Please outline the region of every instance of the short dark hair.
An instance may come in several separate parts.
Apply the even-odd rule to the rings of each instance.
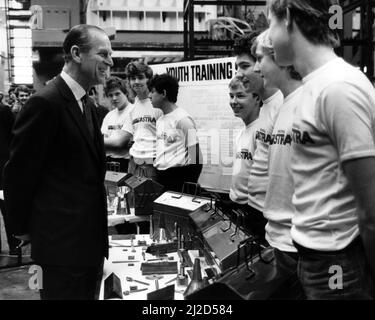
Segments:
[[[128,91],[126,86],[125,81],[118,77],[112,76],[106,81],[105,89],[105,93],[108,97],[109,92],[112,90],[118,89],[123,92],[127,97],[128,95]]]
[[[287,15],[287,8],[289,11],[291,20],[295,22],[303,35],[307,40],[316,45],[320,45],[321,44],[331,46],[334,48],[338,47],[340,44],[338,33],[329,27],[329,21],[332,15],[329,12],[329,8],[334,5],[339,5],[339,0],[271,0],[269,7],[271,12],[279,19],[284,19]],[[288,28],[292,28],[291,24]]]
[[[128,63],[125,69],[125,73],[127,78],[129,79],[130,77],[139,75],[140,74],[144,73],[147,79],[151,79],[153,75],[153,72],[151,68],[146,63],[138,61],[134,61],[129,63]]]
[[[178,80],[174,77],[168,74],[165,73],[160,75],[156,75],[150,80],[149,84],[149,88],[150,92],[153,88],[159,93],[163,93],[164,89],[165,90],[167,99],[171,102],[176,103],[178,94],[179,87]]]
[[[31,92],[31,91],[27,86],[23,85],[19,85],[14,91],[15,94],[18,99],[18,97],[20,92],[26,92],[28,94],[32,93]]]
[[[78,46],[82,52],[86,52],[90,51],[91,47],[91,41],[92,37],[91,32],[94,31],[98,31],[104,33],[106,32],[100,28],[96,26],[92,25],[81,24],[73,27],[68,33],[64,41],[63,46],[63,53],[65,62],[72,61],[71,50],[72,46]]]
[[[237,38],[234,44],[233,49],[233,54],[237,56],[244,54],[246,54],[250,57],[256,62],[256,57],[252,54],[251,49],[253,43],[257,36],[259,35],[260,31],[254,31],[252,32],[247,34],[241,37]]]

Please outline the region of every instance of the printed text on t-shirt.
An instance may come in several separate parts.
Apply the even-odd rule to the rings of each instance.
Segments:
[[[292,129],[292,138],[294,143],[299,144],[307,144],[307,143],[311,144],[315,144],[314,140],[311,138],[308,132],[299,130],[297,129]]]
[[[138,118],[137,118],[133,120],[132,124],[134,125],[141,122],[150,123],[156,123],[156,118],[151,116],[146,116]]]

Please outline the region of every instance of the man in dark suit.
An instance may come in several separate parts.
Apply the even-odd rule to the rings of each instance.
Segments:
[[[105,156],[102,137],[97,121],[94,106],[85,102],[86,92],[94,85],[104,83],[113,64],[110,40],[103,30],[95,26],[80,25],[73,28],[67,35],[63,45],[65,64],[62,72],[41,91],[32,96],[20,113],[14,127],[10,159],[4,171],[4,188],[6,205],[15,235],[24,242],[30,239],[32,248],[32,258],[41,266],[43,273],[43,289],[40,290],[42,299],[94,299],[98,275],[102,270],[104,257],[108,255],[107,215],[104,183],[105,171]]]
[[[9,158],[9,150],[11,138],[11,133],[14,122],[14,116],[10,108],[2,103],[0,100],[0,190],[3,190],[3,182],[2,175],[4,167]],[[11,232],[9,226],[9,221],[7,213],[5,208],[4,201],[0,198],[0,210],[3,216],[4,224],[8,242],[9,250],[9,255],[16,255],[17,253],[16,247],[18,246],[19,240],[14,237]],[[1,245],[1,239],[0,242]]]

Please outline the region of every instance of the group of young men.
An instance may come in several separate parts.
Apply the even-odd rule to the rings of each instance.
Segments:
[[[229,85],[230,103],[235,115],[243,120],[245,127],[236,140],[237,149],[230,195],[233,205],[246,213],[248,227],[274,247],[277,271],[289,278],[291,299],[374,299],[375,255],[373,248],[375,238],[375,132],[375,90],[363,73],[336,56],[333,49],[339,43],[335,31],[329,28],[329,8],[338,2],[333,0],[271,0],[269,6],[270,28],[259,35],[251,35],[239,40],[234,48],[238,73]],[[107,79],[112,62],[110,41],[104,31],[94,26],[78,25],[68,33],[64,42],[65,64],[62,72],[41,91],[32,96],[18,117],[14,126],[9,160],[5,166],[3,184],[6,208],[13,232],[21,242],[31,241],[33,258],[43,269],[42,299],[93,299],[101,276],[104,257],[108,257],[106,194],[103,183],[106,169],[106,152],[111,162],[120,162],[121,169],[136,175],[156,179],[169,189],[181,190],[181,182],[199,177],[201,165],[194,121],[185,111],[177,107],[178,82],[166,74],[153,77],[151,69],[143,63],[133,62],[125,68],[130,85],[136,96],[134,104],[130,103],[122,81],[115,78]],[[86,98],[87,90],[98,84],[106,84],[106,93],[116,108],[106,116],[100,129],[94,107]]]
[[[375,90],[364,74],[337,56],[333,50],[339,43],[336,31],[329,28],[330,7],[339,3],[333,0],[271,0],[269,4],[270,28],[259,35],[250,35],[239,40],[234,47],[237,58],[238,74],[230,85],[231,105],[235,115],[243,119],[246,126],[237,140],[237,157],[234,168],[230,197],[235,206],[239,205],[253,220],[256,213],[263,213],[265,220],[265,238],[274,249],[278,272],[289,278],[290,294],[293,299],[374,299],[375,255],[373,250],[375,237],[375,206],[373,194],[375,190]],[[243,150],[248,150],[250,156],[243,157]],[[259,111],[259,99],[264,103]]]
[[[136,176],[150,178],[158,182],[168,190],[181,192],[184,182],[197,182],[203,166],[199,161],[199,155],[200,151],[195,122],[187,112],[176,105],[179,87],[178,80],[167,74],[153,76],[153,71],[148,65],[142,62],[130,62],[126,68],[126,75],[130,85],[130,89],[134,91],[136,96],[133,104],[129,102],[127,89],[123,80],[115,77],[110,78],[106,84],[106,93],[115,109],[108,113],[103,121],[102,130],[106,151],[110,162],[120,164],[120,171],[130,173]]]

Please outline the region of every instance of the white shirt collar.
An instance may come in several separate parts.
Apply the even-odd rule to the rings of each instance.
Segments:
[[[61,74],[62,79],[63,79],[71,90],[73,94],[77,101],[79,101],[83,98],[82,97],[86,95],[86,92],[78,82],[77,82],[69,75],[64,71],[62,71]]]

